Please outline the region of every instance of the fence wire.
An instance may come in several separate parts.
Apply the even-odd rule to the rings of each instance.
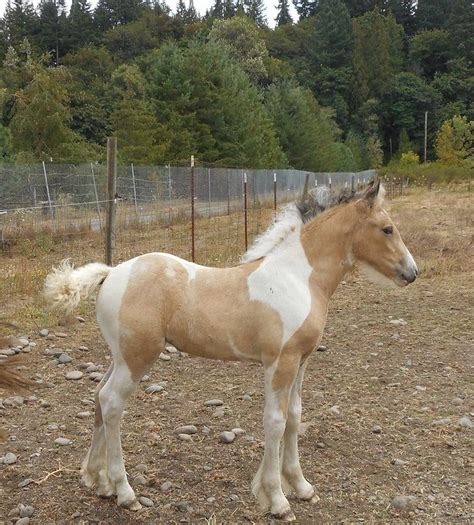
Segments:
[[[0,168],[0,247],[5,257],[17,256],[29,260],[40,257],[49,266],[65,257],[71,257],[78,265],[91,260],[102,260],[104,256],[105,220],[107,202],[106,191],[106,166],[94,163],[86,165],[43,164],[23,166],[3,164]],[[246,235],[249,242],[268,226],[278,208],[301,195],[307,176],[310,188],[319,185],[361,188],[375,176],[375,171],[356,173],[313,173],[295,170],[251,170],[197,167],[194,171],[195,245],[196,261],[203,264],[224,265],[233,263],[244,250]],[[118,166],[117,177],[117,198],[114,264],[140,254],[155,251],[165,251],[190,259],[192,245],[190,221],[192,205],[191,182],[191,168],[167,166]],[[244,179],[247,180],[247,210],[244,210]]]

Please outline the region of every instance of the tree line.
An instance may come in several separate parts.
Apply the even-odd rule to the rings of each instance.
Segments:
[[[0,154],[4,162],[31,162],[48,159],[57,162],[80,162],[103,158],[106,136],[117,135],[121,161],[139,164],[187,163],[191,154],[204,163],[220,166],[287,167],[317,171],[347,171],[378,167],[390,161],[417,162],[423,152],[424,116],[428,111],[428,158],[463,166],[473,167],[474,99],[474,12],[471,0],[293,0],[299,20],[292,20],[288,0],[279,0],[275,28],[268,27],[263,0],[217,0],[204,16],[198,16],[192,1],[179,0],[175,14],[160,0],[99,0],[94,10],[87,0],[73,0],[69,11],[62,0],[42,0],[36,9],[29,0],[10,0],[0,23],[0,53],[3,65],[0,69]]]

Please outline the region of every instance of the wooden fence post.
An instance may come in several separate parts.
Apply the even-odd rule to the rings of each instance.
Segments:
[[[245,237],[244,235],[245,243],[245,251],[247,251],[248,247],[248,204],[247,195],[248,197],[247,188],[248,190],[247,183],[247,175],[246,171],[243,175],[243,183],[244,217],[244,229]]]
[[[117,141],[116,137],[108,137],[107,142],[107,198],[106,229],[105,264],[112,266],[113,262],[113,254],[115,247],[115,226],[116,204],[117,200],[116,195],[117,157]]]

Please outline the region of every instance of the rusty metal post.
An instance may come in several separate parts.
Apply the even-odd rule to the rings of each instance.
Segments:
[[[106,226],[106,236],[105,259],[106,264],[110,266],[113,262],[113,254],[115,247],[115,231],[116,199],[116,186],[117,164],[117,141],[116,137],[108,137],[107,142],[107,203]]]
[[[276,214],[277,210],[277,175],[275,171],[273,174],[273,206],[275,214]]]
[[[244,211],[244,218],[245,240],[245,251],[247,251],[248,245],[248,215],[247,194],[247,175],[246,171],[243,175],[243,189]]]
[[[192,262],[195,262],[195,184],[194,161],[194,157],[192,154],[191,159],[191,256]]]

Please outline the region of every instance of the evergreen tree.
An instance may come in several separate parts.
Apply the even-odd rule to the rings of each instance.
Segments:
[[[233,0],[224,0],[223,9],[223,18],[226,19],[232,18],[236,13],[236,7],[233,2]]]
[[[144,12],[147,6],[145,0],[99,0],[96,8],[94,12],[94,20],[99,29],[104,32],[109,29],[118,25],[123,25],[138,19]]]
[[[186,14],[185,23],[188,24],[196,22],[199,18],[195,8],[194,6],[194,2],[193,0],[189,0],[189,5],[186,11]]]
[[[22,42],[24,38],[28,38],[30,41],[35,37],[38,25],[37,16],[31,1],[27,0],[9,0],[6,7],[3,22],[4,27],[3,32],[9,46],[17,47]]]
[[[311,16],[315,14],[318,3],[318,0],[292,0],[295,8],[299,16],[300,20]]]
[[[445,27],[444,26],[449,16],[451,0],[418,0],[416,12],[416,21],[419,29],[432,29]]]
[[[210,13],[211,16],[215,18],[222,19],[224,18],[224,5],[222,1],[223,0],[215,0],[214,4],[211,8]]]
[[[65,53],[65,45],[66,27],[67,21],[66,17],[65,0],[42,0],[39,6],[39,29],[37,39],[41,49],[51,54],[52,58],[54,64],[59,65],[60,59]]]
[[[281,26],[287,24],[292,24],[292,18],[290,14],[289,8],[289,4],[288,0],[279,0],[278,7],[277,5],[278,12],[277,16],[275,20],[277,24],[277,26]]]
[[[474,7],[471,0],[452,0],[450,4],[450,12],[447,20],[446,27],[450,34],[450,49],[452,56],[458,59],[465,59],[466,63],[473,67],[474,61]]]
[[[95,33],[94,23],[91,8],[88,0],[72,0],[70,11],[66,24],[66,41],[65,46],[68,51],[79,49],[79,48],[98,39]]]
[[[416,20],[415,16],[416,2],[415,0],[386,0],[384,7],[386,12],[394,15],[396,22],[402,26],[406,34],[410,36],[414,34],[416,30]]]
[[[187,8],[184,0],[178,0],[176,8],[176,15],[175,13],[176,18],[184,23],[187,17]]]
[[[377,5],[377,0],[344,0],[344,1],[348,8],[351,17],[358,17],[371,10]]]
[[[260,26],[266,26],[266,21],[264,0],[243,0],[244,9],[247,16],[252,19]]]
[[[406,129],[402,128],[399,138],[399,143],[397,151],[397,157],[401,157],[402,153],[407,153],[415,150],[410,140]]]

